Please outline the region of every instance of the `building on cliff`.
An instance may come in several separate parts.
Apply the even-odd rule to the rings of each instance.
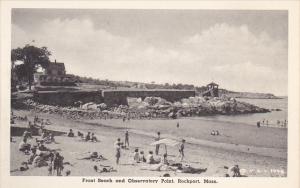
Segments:
[[[43,72],[39,72],[34,74],[34,81],[36,86],[75,86],[76,84],[75,85],[76,80],[74,76],[69,74],[66,74],[66,71],[64,63],[56,62],[56,59],[55,62],[50,62],[48,66],[45,68]]]

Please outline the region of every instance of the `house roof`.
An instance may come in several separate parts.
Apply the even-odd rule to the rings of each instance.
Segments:
[[[219,86],[219,85],[213,82],[210,83],[206,85],[208,86],[211,85],[215,86]]]
[[[50,64],[49,62],[47,69],[58,69],[65,70],[65,68],[64,63],[51,62]]]

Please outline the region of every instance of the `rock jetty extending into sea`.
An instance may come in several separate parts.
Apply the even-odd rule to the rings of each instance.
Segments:
[[[74,106],[66,107],[46,105],[40,104],[30,99],[28,99],[22,102],[33,111],[54,114],[58,114],[64,117],[74,119],[94,119],[99,118],[103,119],[128,118],[132,119],[169,118],[191,117],[222,114],[223,115],[231,115],[253,113],[263,113],[270,112],[270,110],[263,108],[244,102],[238,101],[233,98],[229,98],[225,97],[221,98],[201,97],[191,97],[172,103],[161,98],[157,97],[147,97],[143,100],[140,98],[128,98],[128,105],[122,105],[110,107],[103,103],[99,104],[91,103],[87,103],[74,108]]]

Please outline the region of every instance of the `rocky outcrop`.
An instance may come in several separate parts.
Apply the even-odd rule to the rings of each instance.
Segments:
[[[263,108],[244,102],[236,101],[235,99],[226,97],[220,98],[196,97],[192,97],[172,103],[161,98],[157,97],[147,97],[143,100],[140,98],[132,98],[128,99],[128,105],[121,105],[117,107],[107,107],[104,103],[100,104],[90,103],[84,104],[79,107],[63,107],[47,105],[43,105],[30,100],[25,101],[26,105],[39,112],[59,114],[65,117],[74,119],[87,118],[91,119],[98,118],[119,118],[128,117],[133,119],[154,118],[174,118],[185,117],[200,116],[221,114],[226,115],[253,113],[261,113],[270,112],[270,110]]]
[[[224,89],[220,89],[219,92],[220,96],[225,96],[233,98],[242,98],[259,99],[281,99],[281,98],[274,95],[275,94],[267,93],[262,93],[246,92],[239,92],[229,91]]]

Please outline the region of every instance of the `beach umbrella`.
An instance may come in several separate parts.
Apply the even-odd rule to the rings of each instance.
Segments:
[[[175,140],[167,138],[163,138],[165,139],[161,139],[150,144],[151,145],[159,145],[161,144],[165,146],[166,154],[167,152],[167,146],[170,146],[174,147],[179,144],[179,142]]]
[[[166,138],[162,139],[161,139],[150,144],[150,145],[154,145],[163,144],[168,146],[172,146],[173,147],[179,144],[179,142],[177,140]]]

